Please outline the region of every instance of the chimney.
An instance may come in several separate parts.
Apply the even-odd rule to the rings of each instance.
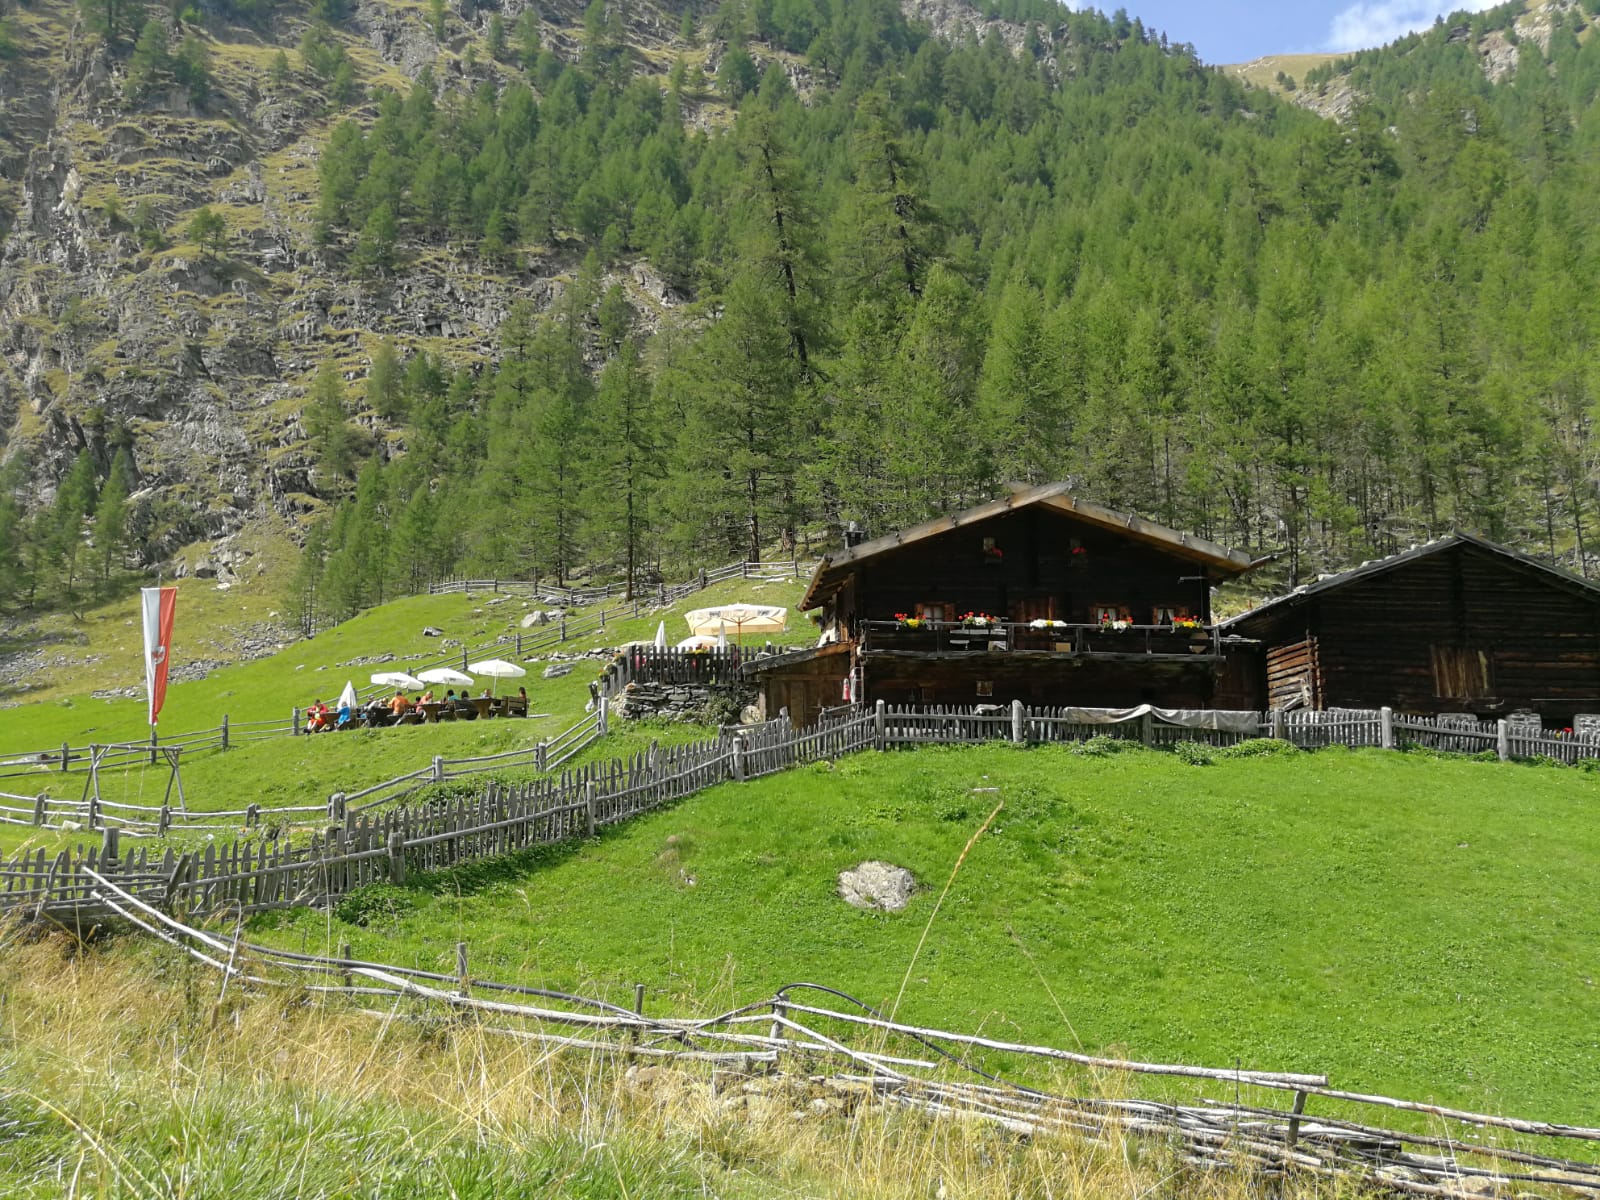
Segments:
[[[867,540],[867,535],[856,520],[851,520],[846,527],[844,533],[844,544],[847,549],[860,545]]]

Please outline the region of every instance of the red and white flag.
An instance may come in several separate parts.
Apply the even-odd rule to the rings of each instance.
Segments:
[[[165,698],[175,609],[176,587],[141,588],[141,604],[147,690],[149,705],[149,723],[154,727]]]

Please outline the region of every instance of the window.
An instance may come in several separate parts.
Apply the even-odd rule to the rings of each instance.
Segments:
[[[953,606],[947,603],[918,603],[916,607],[916,615],[920,620],[942,622],[953,620],[954,613]]]
[[[977,682],[977,695],[980,697],[993,697],[993,681],[981,680]]]
[[[1492,695],[1490,666],[1487,653],[1472,647],[1433,645],[1431,651],[1436,697],[1458,699],[1477,699]]]
[[[1094,619],[1095,623],[1104,624],[1118,622],[1132,624],[1133,620],[1130,609],[1126,605],[1112,604],[1098,604],[1093,606]]]

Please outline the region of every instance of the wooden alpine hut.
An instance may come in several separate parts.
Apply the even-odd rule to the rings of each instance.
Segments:
[[[770,715],[786,709],[796,724],[809,724],[822,709],[852,700],[969,706],[1018,700],[1034,705],[1203,707],[1211,703],[1223,661],[1211,617],[1211,589],[1254,566],[1250,556],[1133,515],[1076,498],[1066,483],[1024,489],[980,506],[870,540],[857,539],[822,560],[799,607],[820,612],[820,638],[815,648],[753,661],[744,670],[761,684],[763,706]]]
[[[1458,532],[1412,549],[1312,583],[1220,624],[1229,659],[1229,707],[1314,708],[1394,708],[1427,716],[1452,711],[1494,718],[1522,710],[1538,713],[1546,725],[1570,725],[1578,712],[1600,712],[1600,586],[1483,538]]]

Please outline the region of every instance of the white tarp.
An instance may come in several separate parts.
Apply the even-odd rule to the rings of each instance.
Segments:
[[[1252,735],[1259,734],[1263,716],[1256,711],[1167,709],[1145,704],[1129,709],[1069,708],[1058,711],[1061,719],[1086,724],[1114,724],[1141,719],[1148,714],[1165,723],[1181,727],[1213,730]]]

